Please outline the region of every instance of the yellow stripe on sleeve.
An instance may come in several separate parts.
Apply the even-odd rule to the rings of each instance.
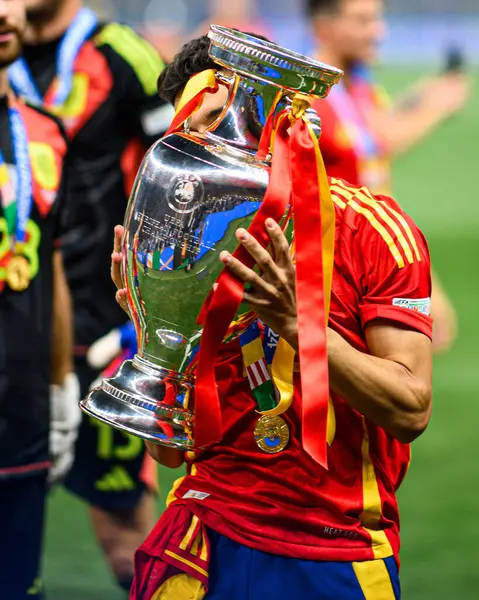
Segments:
[[[333,193],[332,198],[334,203],[340,208],[344,210],[346,208],[347,204],[342,200],[335,195]]]
[[[371,225],[381,236],[387,244],[392,255],[396,261],[399,268],[403,268],[405,265],[404,260],[399,250],[392,237],[382,224],[379,222],[370,210],[358,204],[355,200],[351,199],[347,203],[343,203],[344,207],[349,206],[358,213],[364,215]],[[333,195],[333,201],[340,206],[341,206],[338,201],[337,196]],[[334,190],[336,194],[339,192]]]
[[[133,31],[130,27],[116,23],[112,23],[105,26],[96,38],[97,45],[108,45],[131,66],[143,88],[146,94],[151,96],[156,94],[157,88],[157,80],[159,75],[165,66],[158,52],[146,41]]]
[[[391,207],[386,202],[375,199],[367,188],[363,187],[362,186],[361,191],[362,192],[377,204],[385,209],[398,220],[401,225],[406,233],[408,237],[410,243],[415,253],[417,261],[422,261],[416,240],[412,231],[409,225],[403,215]],[[343,182],[338,182],[339,184]]]
[[[417,261],[421,261],[422,260],[416,240],[412,231],[404,216],[399,213],[385,203],[381,202],[381,205],[392,214],[393,214],[400,223],[406,232],[410,243],[414,250]]]
[[[331,189],[344,196],[349,202],[354,199],[357,199],[377,213],[380,218],[391,228],[403,250],[407,259],[410,264],[414,263],[414,258],[410,246],[403,233],[396,222],[393,219],[384,209],[380,203],[367,193],[368,192],[366,188],[352,190],[339,181]]]
[[[353,562],[352,565],[359,584],[364,595],[365,600],[395,600],[395,595],[389,573],[383,560],[374,560],[362,562]]]

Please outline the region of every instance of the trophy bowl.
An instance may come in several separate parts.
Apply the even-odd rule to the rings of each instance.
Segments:
[[[126,213],[123,246],[123,276],[128,295],[129,312],[137,333],[138,353],[134,358],[123,363],[113,377],[104,380],[79,404],[84,412],[112,426],[144,439],[182,450],[192,450],[194,446],[194,373],[195,359],[201,340],[202,328],[197,323],[199,313],[223,267],[218,255],[224,250],[233,252],[237,246],[235,231],[241,227],[247,228],[261,203],[269,180],[269,162],[255,157],[258,142],[269,114],[290,108],[293,97],[298,94],[324,98],[342,75],[342,71],[238,31],[212,25],[210,32],[210,57],[218,65],[217,80],[229,88],[229,98],[219,117],[201,134],[184,130],[167,136],[155,143],[147,153],[139,170]],[[243,306],[241,316],[229,332],[230,337],[240,334],[252,320]],[[319,137],[321,123],[313,110],[308,113]]]

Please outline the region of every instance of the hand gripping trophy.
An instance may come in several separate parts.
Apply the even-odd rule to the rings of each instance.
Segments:
[[[343,74],[339,70],[247,34],[213,25],[210,31],[210,56],[219,69],[195,75],[186,87],[169,133],[150,148],[138,173],[125,218],[123,279],[128,292],[128,306],[138,339],[138,353],[133,359],[124,362],[113,377],[106,379],[81,402],[82,409],[95,418],[144,439],[184,450],[205,447],[221,439],[221,415],[213,365],[222,342],[242,333],[255,318],[241,302],[242,284],[224,270],[219,258],[220,251],[228,250],[246,263],[252,259],[237,248],[235,232],[240,226],[248,229],[266,246],[269,241],[264,231],[264,219],[272,217],[294,236],[299,321],[318,333],[312,337],[299,330],[303,404],[303,441],[308,445],[308,405],[314,395],[323,420],[329,397],[325,335],[332,273],[334,238],[334,212],[318,144],[320,121],[308,102],[326,95]],[[201,103],[206,93],[215,91],[220,84],[229,88],[229,98],[222,112],[203,135],[188,131],[188,118]],[[260,418],[274,420],[292,403],[292,387],[283,375],[275,405]],[[315,421],[311,453],[322,463],[326,446]],[[292,371],[294,351],[280,340],[278,349],[285,372]],[[318,234],[324,252],[312,263],[307,240]],[[307,296],[315,298],[314,310]]]

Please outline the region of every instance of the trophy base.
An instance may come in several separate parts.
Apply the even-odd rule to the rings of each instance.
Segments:
[[[133,360],[126,360],[111,378],[105,379],[80,402],[80,408],[88,415],[115,428],[145,440],[177,449],[188,451],[193,449],[193,413],[185,408],[185,401],[191,396],[192,384],[179,375],[158,367],[136,355]]]

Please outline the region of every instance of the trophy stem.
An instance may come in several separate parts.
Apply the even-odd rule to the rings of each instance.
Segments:
[[[268,117],[272,110],[279,112],[288,106],[288,91],[273,87],[261,81],[241,75],[235,75],[229,78],[219,72],[218,79],[230,87],[229,97],[226,103],[224,113],[219,116],[217,121],[206,132],[205,137],[217,143],[226,144],[230,147],[235,147],[247,152],[253,153],[257,151],[260,139]]]
[[[115,428],[137,436],[147,441],[158,443],[178,449],[187,451],[193,449],[193,413],[191,409],[193,390],[193,381],[183,375],[163,369],[136,355],[133,360],[125,361],[111,378],[104,379],[99,386],[92,390],[80,404],[81,409],[87,414]]]

